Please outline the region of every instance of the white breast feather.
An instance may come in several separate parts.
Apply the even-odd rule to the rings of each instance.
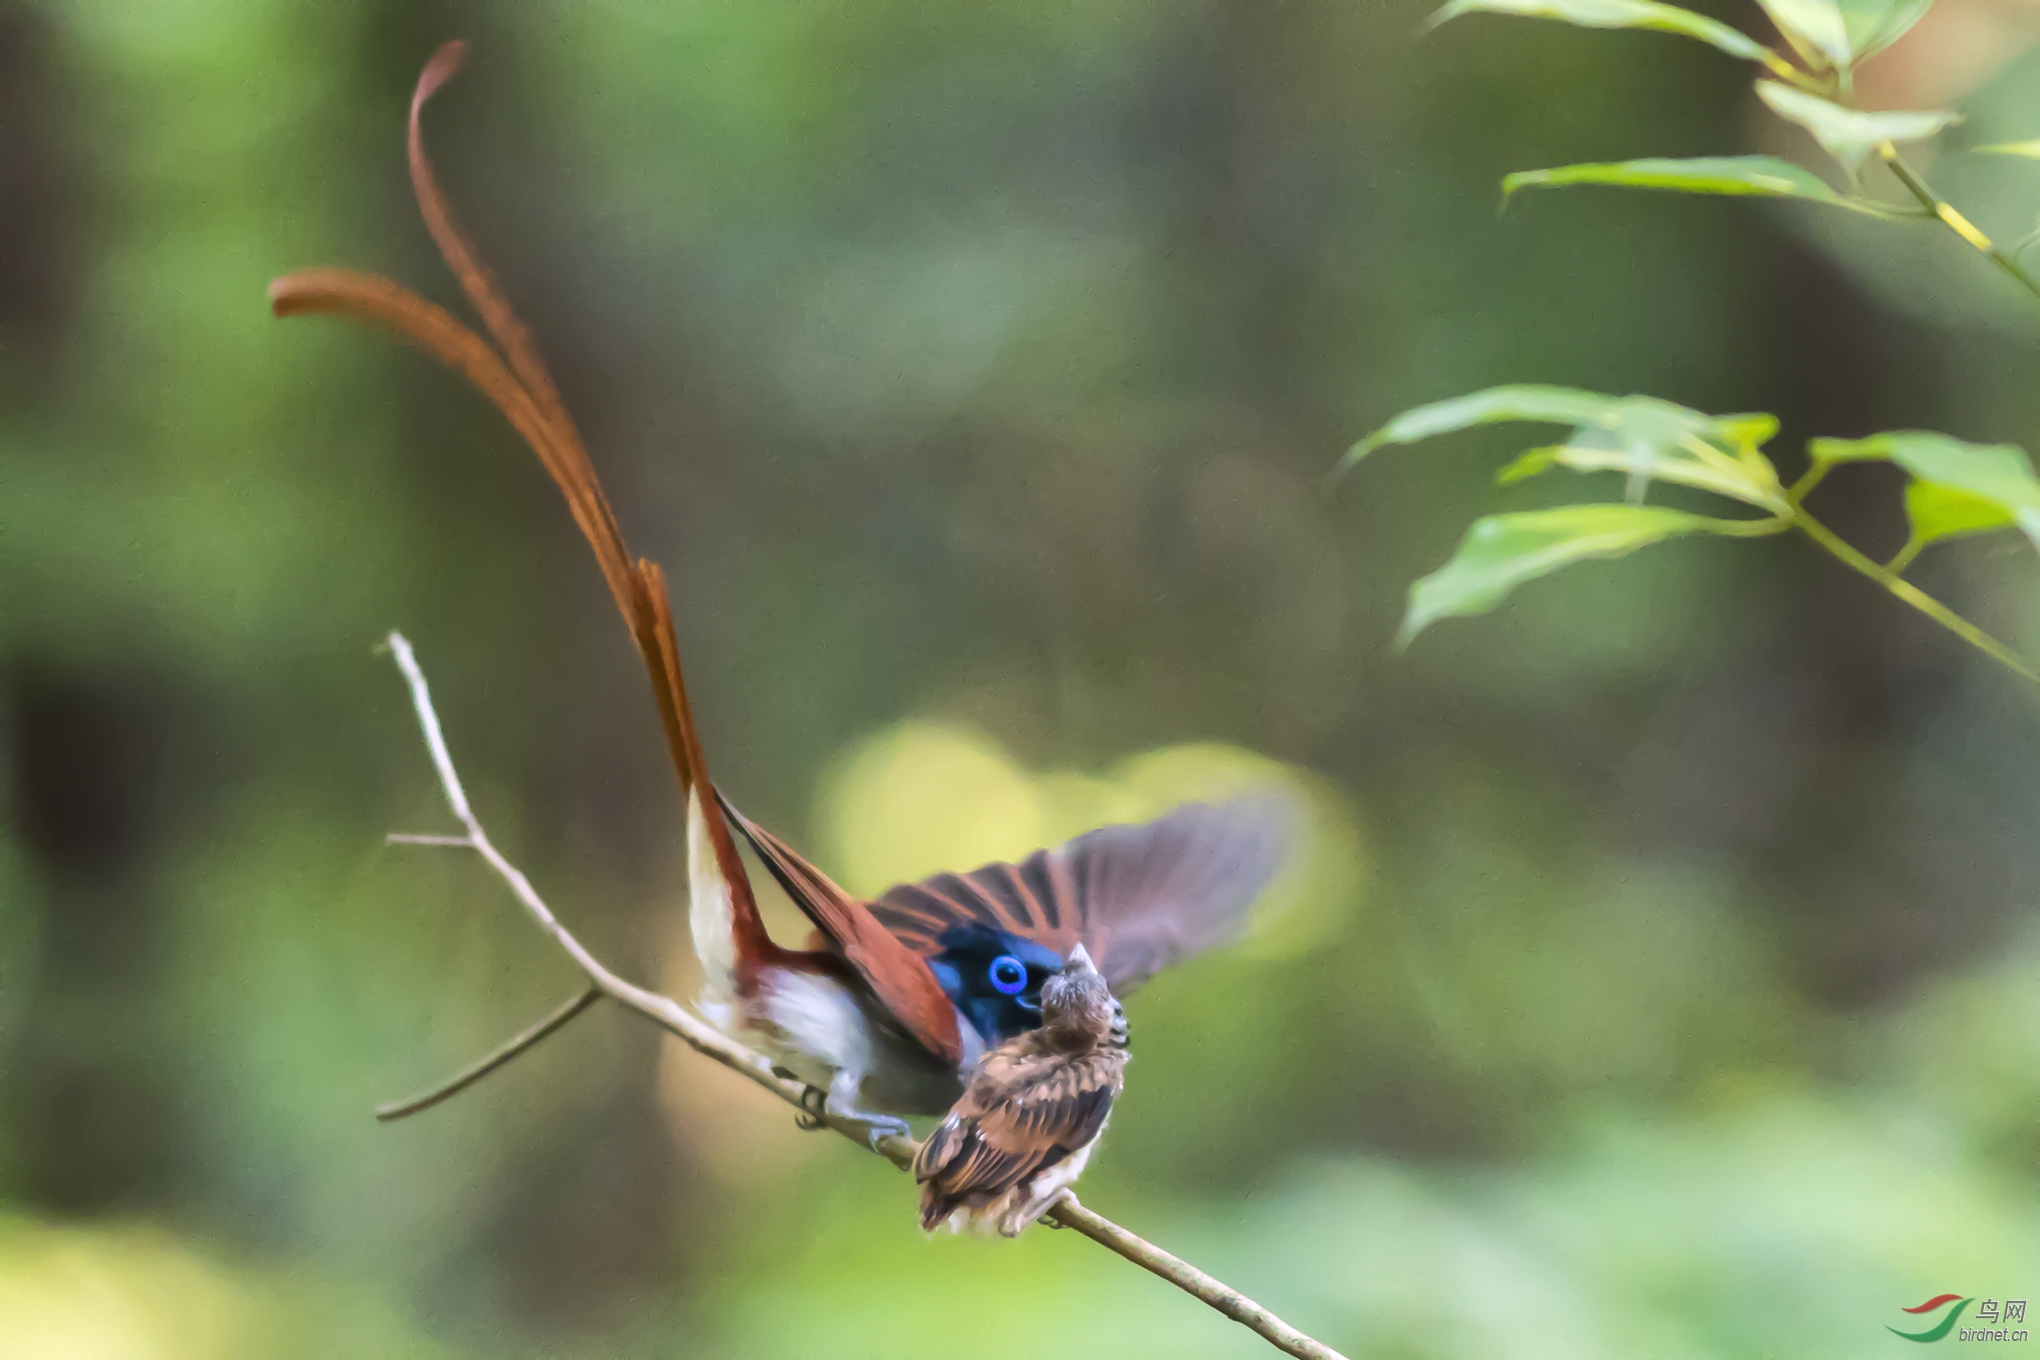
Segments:
[[[869,1070],[872,1058],[870,1034],[855,1000],[843,985],[826,977],[776,969],[767,974],[764,1001],[765,1018],[783,1035],[787,1065],[815,1085],[828,1086],[831,1077],[815,1070],[816,1063],[837,1071],[861,1075]]]

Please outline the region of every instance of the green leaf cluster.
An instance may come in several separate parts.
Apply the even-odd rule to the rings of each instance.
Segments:
[[[1776,114],[1805,128],[1852,178],[1865,160],[1882,142],[1895,144],[1929,140],[1960,118],[1954,113],[1944,110],[1865,112],[1846,107],[1777,81],[1760,80],[1755,87],[1759,98]]]
[[[1759,0],[1789,48],[1811,73],[1846,71],[1897,41],[1925,15],[1933,0]],[[1728,54],[1782,71],[1792,69],[1779,53],[1727,24],[1658,0],[1452,0],[1432,17],[1432,26],[1469,14],[1486,13],[1552,19],[1582,27],[1643,29],[1674,33],[1700,40]]]
[[[1654,397],[1610,395],[1556,386],[1505,385],[1407,410],[1352,447],[1344,467],[1384,446],[1408,444],[1484,425],[1521,422],[1571,427],[1563,442],[1530,448],[1505,467],[1498,478],[1505,485],[1556,468],[1585,473],[1616,472],[1626,477],[1628,499],[1487,516],[1473,523],[1450,561],[1412,586],[1399,640],[1404,645],[1440,618],[1488,613],[1518,587],[1578,561],[1619,557],[1667,539],[1692,536],[1762,537],[1799,528],[1824,541],[1829,532],[1806,514],[1800,498],[1833,467],[1847,462],[1889,461],[1911,475],[1906,501],[1912,532],[1905,550],[1889,565],[1850,562],[1911,591],[1896,575],[1923,547],[1947,539],[2016,525],[2040,548],[2040,484],[2024,452],[2010,445],[1975,445],[1935,432],[1891,432],[1851,441],[1816,438],[1809,447],[1813,471],[1798,487],[1785,489],[1763,448],[1779,427],[1769,414],[1711,415]],[[1641,503],[1653,481],[1690,487],[1765,512],[1761,517],[1718,517]]]
[[[1407,411],[1351,449],[1342,467],[1379,448],[1500,421],[1569,425],[1565,441],[1522,452],[1500,475],[1505,484],[1555,468],[1625,475],[1625,504],[1594,503],[1483,518],[1473,525],[1450,562],[1413,586],[1400,638],[1405,643],[1439,618],[1487,612],[1518,586],[1578,560],[1621,557],[1650,544],[1697,534],[1752,537],[1798,529],[1833,556],[2023,676],[2040,683],[2040,671],[1902,577],[1922,549],[1947,539],[2015,526],[2040,548],[2040,485],[2024,452],[2008,445],[1978,446],[1941,434],[1900,430],[1857,440],[1814,440],[1807,477],[1785,489],[1763,449],[1778,423],[1767,415],[1714,416],[1644,396],[1615,397],[1564,387],[1503,386]],[[1645,29],[1687,36],[1763,68],[1753,92],[1770,113],[1808,133],[1843,174],[1845,190],[1806,167],[1773,155],[1639,159],[1519,171],[1503,179],[1504,203],[1523,189],[1599,185],[1722,196],[1797,200],[1884,217],[1906,215],[1937,221],[2039,297],[2040,282],[2019,266],[2018,255],[2040,232],[2004,251],[1915,174],[1900,157],[1899,145],[1932,140],[1960,118],[1948,109],[1862,111],[1851,104],[1853,70],[1917,25],[1933,0],[1758,0],[1784,45],[1776,49],[1716,20],[1657,0],[1449,0],[1433,24],[1479,12],[1551,19],[1584,27]],[[1910,475],[1905,502],[1911,533],[1903,549],[1887,563],[1874,562],[1806,512],[1802,499],[1835,465],[1862,460],[1889,461]],[[1762,511],[1762,517],[1718,517],[1643,504],[1653,481],[1681,485]],[[1905,215],[1862,192],[1861,173],[1874,156],[1919,206]],[[2040,140],[1981,148],[2001,154],[2040,158]]]
[[[1975,445],[1933,432],[1904,431],[1879,434],[1857,440],[1814,439],[1808,447],[1818,473],[1843,462],[1888,461],[1902,468],[1912,478],[1905,493],[1910,532],[1906,557],[1937,541],[2016,525],[2040,548],[2040,484],[2024,451],[2013,445]]]
[[[1785,45],[1782,52],[1714,19],[1656,0],[1453,0],[1433,16],[1433,25],[1474,12],[1552,19],[1584,27],[1644,29],[1683,35],[1765,68],[1767,75],[1756,82],[1756,94],[1774,114],[1807,130],[1845,175],[1850,191],[1840,192],[1813,171],[1773,156],[1706,157],[1577,164],[1515,173],[1504,179],[1504,199],[1523,188],[1601,185],[1714,195],[1789,198],[1877,214],[1891,211],[1856,191],[1858,172],[1869,157],[1905,143],[1928,140],[1959,119],[1949,110],[1862,111],[1849,106],[1848,95],[1852,68],[1900,38],[1924,15],[1932,0],[1761,0]]]

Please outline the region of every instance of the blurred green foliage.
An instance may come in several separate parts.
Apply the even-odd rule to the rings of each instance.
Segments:
[[[686,989],[677,801],[633,658],[551,488],[490,412],[430,362],[352,329],[268,320],[266,280],[315,262],[374,267],[451,299],[406,196],[400,142],[409,82],[443,38],[474,40],[468,73],[431,111],[441,173],[551,359],[639,547],[668,564],[696,701],[719,782],[855,886],[1026,845],[1273,770],[1312,795],[1312,846],[1247,943],[1161,977],[1130,1001],[1137,1060],[1085,1198],[1354,1356],[1875,1355],[1900,1307],[1946,1289],[2011,1298],[2040,1293],[2040,1037],[2030,705],[1999,676],[1799,544],[1685,542],[1527,587],[1505,612],[1390,649],[1404,593],[1492,492],[1479,457],[1387,460],[1324,492],[1327,464],[1388,411],[1505,380],[1653,392],[1700,411],[1775,410],[1783,447],[1901,427],[2034,446],[2034,332],[1861,223],[1760,204],[1529,196],[1498,221],[1496,183],[1524,165],[1756,151],[1749,72],[1698,42],[1480,18],[1419,38],[1423,6],[1397,3],[1020,4],[25,4],[0,13],[0,1347],[3,1360],[429,1356],[1263,1354],[1257,1339],[1087,1244],[1043,1230],[1012,1244],[921,1240],[898,1174],[604,1010],[443,1111],[385,1130],[367,1110],[454,1067],[567,995],[575,981],[475,863],[379,843],[442,819],[399,683],[372,643],[399,626],[419,645],[466,779],[492,832],[595,948],[631,974]],[[1977,539],[1926,560],[1937,590],[2022,643],[2040,616],[2025,563]],[[1831,523],[1888,554],[1906,538],[1888,468],[1848,467],[1828,479]],[[1957,101],[1979,143],[2040,132],[2027,53]],[[1867,74],[1928,53],[1941,6]],[[1556,494],[1541,477],[1503,494],[1532,509]]]

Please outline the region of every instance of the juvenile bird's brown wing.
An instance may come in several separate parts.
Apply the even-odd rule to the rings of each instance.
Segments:
[[[922,1227],[931,1231],[963,1203],[983,1205],[1089,1144],[1101,1131],[1122,1083],[1125,1053],[1109,1049],[1074,1057],[1030,1055],[1017,1057],[1000,1049],[984,1060],[958,1103],[922,1145],[912,1169],[923,1186]]]
[[[980,922],[1035,941],[1063,957],[1082,942],[1115,994],[1120,995],[1171,962],[1222,942],[1240,927],[1247,910],[1276,871],[1289,845],[1295,816],[1289,798],[1272,791],[1220,805],[1186,804],[1150,824],[1106,826],[1016,863],[997,863],[966,873],[947,873],[887,891],[872,908],[881,922],[911,948],[930,958],[942,952],[941,936],[954,926]]]

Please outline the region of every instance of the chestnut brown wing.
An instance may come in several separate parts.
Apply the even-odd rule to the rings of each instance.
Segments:
[[[964,1057],[955,1009],[923,957],[894,936],[876,919],[869,905],[845,891],[772,833],[749,820],[717,791],[718,804],[792,900],[862,978],[904,1032],[949,1066],[958,1066]]]

